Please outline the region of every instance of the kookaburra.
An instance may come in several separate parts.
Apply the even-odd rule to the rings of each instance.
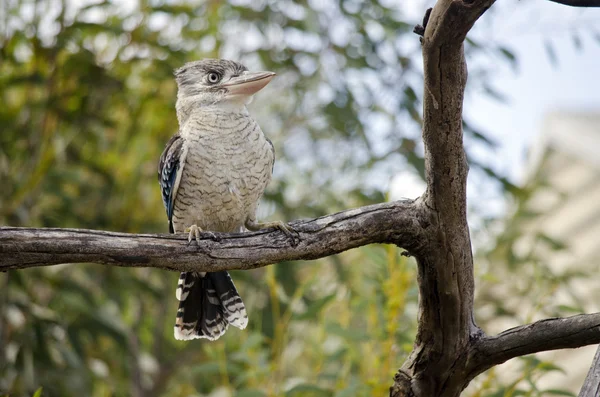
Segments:
[[[290,227],[281,222],[258,223],[255,216],[259,200],[271,179],[275,156],[273,146],[246,108],[253,95],[267,85],[276,74],[272,72],[249,72],[246,67],[236,62],[217,59],[207,59],[188,63],[175,71],[178,90],[176,106],[179,130],[168,142],[159,162],[158,176],[171,233],[189,232],[189,240],[195,237],[199,244],[200,232],[239,232],[245,229],[256,230],[268,227],[276,227],[289,234]],[[182,272],[175,292],[179,303],[174,332],[176,339],[185,340],[198,338],[217,339],[227,330],[229,324],[244,330],[248,323],[246,310],[230,276],[226,271],[208,273],[200,272]]]

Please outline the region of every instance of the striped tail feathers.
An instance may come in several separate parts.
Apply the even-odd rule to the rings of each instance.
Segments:
[[[242,330],[246,328],[248,323],[248,318],[244,303],[239,295],[231,277],[228,272],[222,270],[221,272],[207,273],[207,276],[211,279],[217,295],[219,298],[222,305],[225,317],[228,323]]]
[[[215,340],[224,334],[230,324],[243,330],[247,325],[248,319],[244,305],[228,273],[224,272],[206,273],[184,272],[180,277],[176,293],[177,297],[180,301],[174,330],[175,338],[179,340],[188,340],[202,338]]]
[[[228,327],[228,324],[223,314],[222,306],[216,295],[214,289],[210,284],[210,279],[206,277],[204,273],[186,272],[181,274],[176,295],[182,300],[180,300],[174,331],[174,335],[176,340],[187,340],[205,338],[211,340],[215,340],[225,333]]]
[[[178,301],[185,301],[192,287],[198,278],[194,272],[182,272],[179,279],[178,284],[176,291],[176,297]]]

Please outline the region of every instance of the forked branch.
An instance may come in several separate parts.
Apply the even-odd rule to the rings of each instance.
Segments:
[[[474,287],[471,245],[466,217],[466,184],[468,169],[464,151],[462,127],[462,107],[467,74],[463,45],[466,35],[480,16],[493,4],[496,0],[438,0],[432,10],[427,12],[422,25],[416,27],[414,32],[421,36],[424,69],[423,134],[427,188],[423,201],[430,211],[430,225],[424,235],[428,249],[415,253],[419,271],[419,320],[417,336],[413,350],[396,375],[390,391],[390,397],[457,397],[475,376],[487,369],[511,358],[539,351],[587,345],[600,342],[600,314],[546,320],[509,330],[493,337],[487,337],[473,322],[473,291]],[[591,7],[595,2],[580,0],[552,0],[565,4]]]

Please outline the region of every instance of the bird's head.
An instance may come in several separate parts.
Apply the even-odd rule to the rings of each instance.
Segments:
[[[224,107],[242,107],[249,103],[253,95],[267,85],[275,75],[275,73],[266,71],[260,72],[249,72],[245,66],[233,61],[218,59],[207,59],[188,63],[175,71],[175,75],[178,87],[178,102],[182,101],[201,107],[209,107],[213,106]]]

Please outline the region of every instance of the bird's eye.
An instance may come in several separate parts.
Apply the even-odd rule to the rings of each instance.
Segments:
[[[210,72],[207,76],[207,79],[209,83],[213,84],[218,83],[221,77],[218,73],[214,72]]]

